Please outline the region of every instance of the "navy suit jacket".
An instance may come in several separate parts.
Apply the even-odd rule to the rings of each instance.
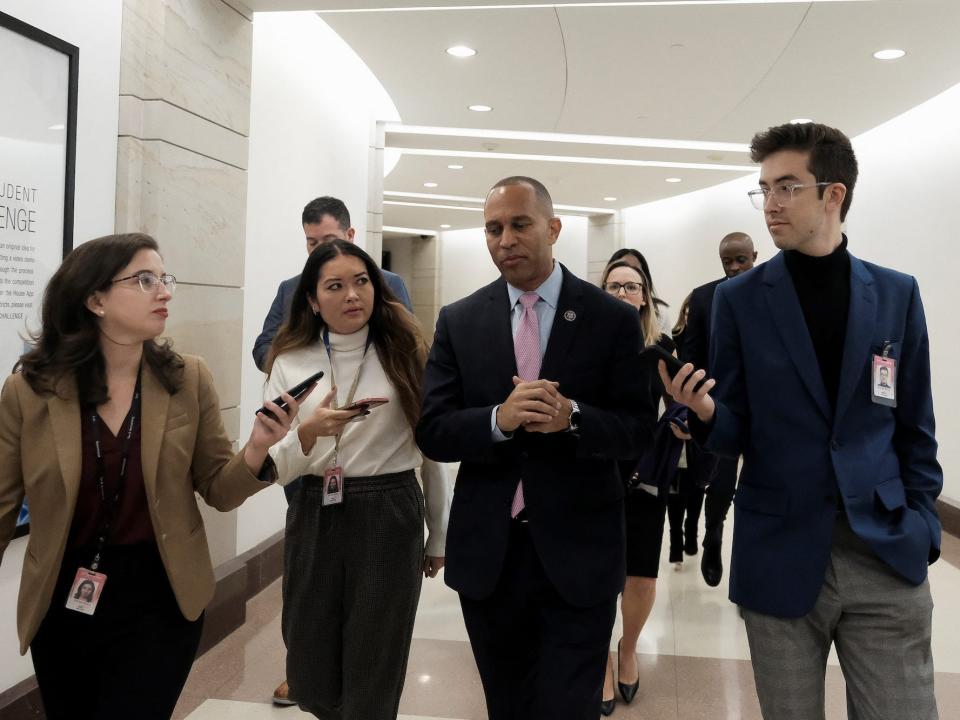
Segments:
[[[580,433],[539,434],[517,430],[509,441],[493,442],[491,412],[512,392],[516,365],[507,284],[502,278],[440,311],[425,375],[423,407],[416,435],[419,447],[428,457],[441,462],[460,462],[447,534],[445,582],[468,598],[481,600],[493,593],[501,572],[510,531],[510,508],[517,484],[522,478],[531,538],[548,578],[567,603],[585,607],[609,600],[622,590],[625,576],[623,486],[615,460],[635,458],[650,441],[657,412],[649,397],[649,372],[639,359],[640,335],[636,310],[563,269],[563,283],[541,370],[541,378],[558,381],[561,394],[578,402],[581,412]]]
[[[693,363],[696,368],[709,369],[709,354],[710,326],[714,296],[716,287],[727,278],[721,278],[698,287],[691,292],[688,308],[688,317],[683,336],[682,347],[678,348],[678,354],[683,361]]]
[[[272,342],[282,324],[288,316],[293,296],[300,281],[300,274],[281,283],[270,309],[264,321],[262,331],[255,341],[253,352],[253,357],[258,368],[265,372],[265,365]],[[385,281],[389,288],[411,313],[413,312],[411,301],[406,287],[402,278],[398,275],[389,271],[381,270]]]
[[[936,457],[927,329],[918,286],[914,278],[852,257],[849,311],[836,409],[830,407],[811,337],[782,252],[766,263],[718,286],[714,298],[710,365],[717,382],[713,395],[718,406],[706,449],[727,456],[743,455],[743,466],[736,498],[730,585],[730,600],[751,610],[780,617],[800,617],[811,610],[820,591],[830,555],[839,492],[852,528],[891,569],[914,585],[925,581],[928,564],[939,556],[941,529],[934,503],[942,487],[942,472]],[[871,361],[888,342],[897,361],[897,408],[873,403],[871,399]]]

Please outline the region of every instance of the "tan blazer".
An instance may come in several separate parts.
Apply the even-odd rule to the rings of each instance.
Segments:
[[[222,511],[230,511],[268,484],[252,474],[240,454],[235,455],[224,429],[217,395],[209,369],[199,357],[186,355],[182,388],[171,396],[145,364],[142,376],[141,445],[143,475],[150,516],[163,563],[183,616],[194,621],[214,595],[214,577],[205,531],[195,496],[198,492],[208,504]],[[17,617],[21,654],[25,653],[52,602],[64,602],[65,598],[52,598],[73,517],[81,474],[81,416],[75,381],[64,382],[59,396],[38,396],[19,373],[8,376],[0,397],[0,560],[14,532],[16,518],[25,494],[32,521],[21,578]]]

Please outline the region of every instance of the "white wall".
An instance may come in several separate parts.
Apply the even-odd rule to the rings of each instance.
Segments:
[[[859,257],[917,276],[924,300],[930,337],[934,397],[938,420],[939,456],[945,475],[944,496],[960,500],[960,448],[952,440],[960,434],[960,417],[954,410],[960,403],[960,388],[955,381],[956,346],[948,339],[956,334],[956,309],[960,301],[956,280],[958,261],[955,187],[960,187],[960,139],[956,131],[956,118],[960,116],[960,85],[853,140],[861,171],[846,225],[851,251]],[[693,193],[624,210],[627,244],[641,249],[649,260],[658,291],[676,308],[690,289],[721,275],[716,245],[724,234],[737,230],[749,232],[757,243],[761,263],[776,253],[759,213],[752,208],[744,193],[756,185],[756,175]]]
[[[486,245],[483,227],[469,229],[446,231],[440,234],[441,252],[441,305],[447,305],[468,295],[499,277],[499,273],[491,259]],[[554,248],[554,257],[566,266],[576,276],[587,279],[587,218],[575,216],[561,216],[562,229]]]
[[[255,13],[254,24],[247,219],[240,438],[249,434],[255,409],[260,406],[264,377],[255,367],[250,353],[280,282],[300,272],[307,257],[300,219],[304,204],[319,195],[333,195],[343,200],[350,211],[359,245],[365,239],[368,190],[369,145],[376,120],[400,120],[391,101],[364,63],[314,12],[297,13]],[[237,551],[241,553],[283,528],[286,504],[280,488],[272,488],[248,500],[238,511]]]
[[[53,0],[0,0],[1,11],[62,39],[80,48],[78,102],[74,239],[78,243],[113,231],[116,182],[121,12],[121,0],[86,0],[82,3],[66,3]],[[18,654],[19,642],[16,638],[15,608],[26,538],[11,543],[0,565],[0,692],[33,674],[33,669],[28,656],[21,658]]]

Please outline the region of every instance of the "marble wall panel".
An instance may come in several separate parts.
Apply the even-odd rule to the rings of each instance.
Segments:
[[[168,269],[183,283],[189,283],[241,287],[243,283],[247,175],[244,171],[161,141],[143,141],[128,137],[118,139],[118,187],[116,209],[116,232],[146,232],[157,238]]]
[[[124,0],[121,58],[120,95],[132,95],[145,100],[161,99],[245,135],[249,135],[250,87],[252,56],[252,23],[241,13],[221,0]]]
[[[211,370],[219,397],[220,408],[231,408],[240,406],[241,362],[253,362],[248,350],[242,347],[242,333],[243,289],[179,284],[170,306],[170,314],[165,333],[174,341],[174,347],[178,352],[201,355]],[[234,428],[232,438],[237,436]],[[238,419],[235,428],[240,426]]]
[[[130,95],[119,97],[119,137],[127,136],[143,140],[162,140],[174,145],[242,169],[247,167],[249,142],[246,136],[218,125],[177,107],[164,100],[153,100],[145,101]]]

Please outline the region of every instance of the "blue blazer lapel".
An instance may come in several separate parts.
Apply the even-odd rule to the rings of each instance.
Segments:
[[[839,420],[849,406],[858,382],[869,363],[870,348],[875,326],[877,309],[876,294],[873,284],[873,277],[862,262],[851,255],[851,268],[850,299],[835,417]]]
[[[580,285],[583,281],[573,275],[563,266],[563,282],[541,369],[540,377],[552,380],[557,380],[571,344],[579,326],[584,320],[584,309],[582,301],[582,290]]]
[[[763,281],[766,289],[766,300],[773,317],[776,328],[803,382],[826,419],[830,420],[832,416],[829,403],[812,340],[792,281],[787,270],[782,251],[765,265]]]

